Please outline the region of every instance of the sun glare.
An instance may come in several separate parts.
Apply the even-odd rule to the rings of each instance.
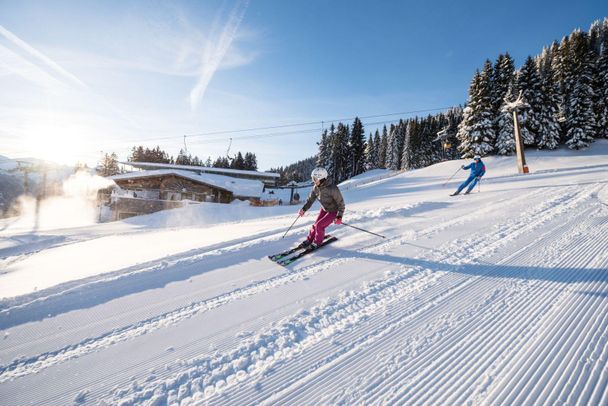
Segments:
[[[27,155],[36,158],[61,164],[72,165],[78,162],[82,162],[83,156],[89,156],[93,154],[91,150],[92,144],[90,141],[94,138],[86,135],[91,129],[85,129],[71,123],[57,121],[50,123],[43,122],[37,123],[32,123],[27,130],[24,144],[22,148]]]

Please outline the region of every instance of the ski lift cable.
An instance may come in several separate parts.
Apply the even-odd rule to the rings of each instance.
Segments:
[[[276,129],[321,124],[323,130],[327,122],[338,122],[352,120],[356,118],[365,119],[387,117],[398,115],[412,114],[444,110],[454,108],[455,106],[437,108],[416,110],[382,114],[342,118],[330,120],[322,120],[284,125],[241,129],[235,130],[213,132],[185,135],[183,137],[184,147],[187,148],[186,142],[186,138],[191,137],[196,137],[208,135],[216,135],[227,134],[260,130]],[[238,140],[258,138],[267,138],[285,136],[299,134],[318,133],[320,128],[318,128],[272,133],[261,133],[229,138],[230,143],[229,150],[233,140]],[[126,146],[120,147],[116,144],[105,144],[104,149],[109,149],[124,150],[132,148],[125,143],[169,140],[176,140],[177,136],[167,136],[169,137],[144,138],[122,141]],[[213,139],[190,141],[190,144],[201,144],[226,142],[226,138],[218,138]],[[366,126],[386,124],[397,122],[401,119],[388,120],[365,123]],[[0,163],[5,162],[11,162],[14,160],[8,159],[0,159]],[[98,153],[98,147],[94,150]]]

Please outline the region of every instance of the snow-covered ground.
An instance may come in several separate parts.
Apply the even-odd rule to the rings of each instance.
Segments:
[[[517,175],[514,157],[490,157],[485,160],[488,170],[479,190],[467,196],[448,197],[467,174],[460,171],[446,187],[444,183],[464,162],[452,161],[405,173],[371,172],[341,185],[347,205],[344,222],[385,235],[384,239],[344,226],[332,226],[331,233],[340,239],[284,269],[265,257],[303,239],[316,213],[317,205],[281,240],[283,233],[296,217],[297,206],[255,208],[242,204],[203,204],[108,224],[32,232],[13,218],[0,222],[0,403],[8,405],[43,404],[182,404],[523,404],[608,404],[608,141],[598,141],[587,151],[528,152],[529,175]]]

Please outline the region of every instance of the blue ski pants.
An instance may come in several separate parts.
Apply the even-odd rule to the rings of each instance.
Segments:
[[[471,175],[461,184],[457,190],[457,194],[461,192],[468,184],[469,186],[467,192],[471,192],[475,186],[478,182],[478,177],[473,175]]]

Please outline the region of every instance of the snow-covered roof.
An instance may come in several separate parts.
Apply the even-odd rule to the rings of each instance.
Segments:
[[[207,173],[200,174],[196,174],[190,171],[186,171],[174,169],[161,169],[157,170],[151,170],[127,173],[108,177],[109,179],[116,180],[136,179],[150,177],[173,175],[188,179],[196,182],[205,184],[231,192],[236,196],[243,197],[260,197],[262,193],[264,185],[261,181],[255,180],[242,179],[231,177]]]
[[[159,163],[139,162],[120,162],[121,164],[144,169],[174,169],[199,172],[200,171],[207,173],[213,173],[229,175],[247,175],[274,179],[280,177],[281,174],[269,172],[262,172],[246,170],[242,170],[208,167],[200,166],[180,165]]]

